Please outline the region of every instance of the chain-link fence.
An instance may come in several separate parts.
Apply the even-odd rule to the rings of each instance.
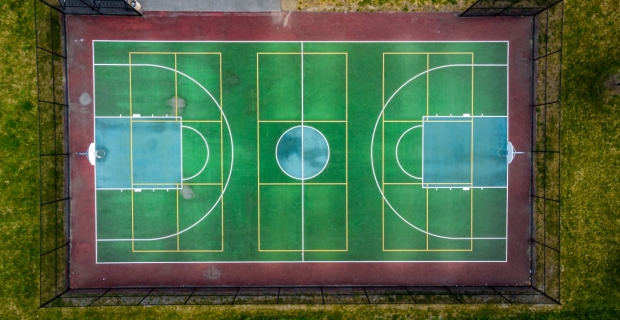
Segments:
[[[66,75],[65,17],[63,12],[42,1],[35,1],[36,47],[38,86],[38,122],[39,126],[40,186],[40,300],[42,305],[68,290],[69,233],[69,215],[68,180],[69,166],[67,113],[68,113]]]
[[[470,17],[479,16],[534,16],[551,7],[563,1],[564,0],[479,0],[460,15],[463,16]]]
[[[560,167],[561,145],[560,141],[561,115],[561,72],[562,60],[563,0],[479,0],[461,15],[466,17],[487,16],[533,15],[532,87],[533,125],[531,151],[532,170],[531,193],[532,212],[531,221],[531,253],[532,287],[544,294],[557,303],[560,303],[560,206],[561,202],[560,189],[561,184]]]
[[[134,15],[138,16],[142,14],[138,11],[139,7],[136,1],[120,0],[34,0],[44,2],[49,5],[66,14],[77,14],[100,15]]]
[[[560,209],[561,202],[560,189],[561,183],[560,168],[561,146],[560,140],[561,130],[561,77],[562,55],[563,2],[559,2],[537,14],[534,18],[534,42],[532,71],[534,79],[533,84],[533,103],[532,166],[532,255],[533,286],[559,303],[560,297]]]
[[[226,287],[140,288],[91,289],[70,290],[49,304],[50,307],[120,306],[155,305],[228,305],[251,304],[440,304],[554,304],[554,301],[534,288],[529,287],[400,287],[389,287]]]
[[[73,0],[69,1],[34,0],[37,56],[40,164],[40,306],[46,307],[115,306],[142,305],[300,304],[329,304],[344,303],[367,304],[444,304],[503,303],[559,304],[560,300],[560,163],[561,80],[563,2],[555,0],[480,0],[461,15],[467,17],[497,15],[533,15],[533,106],[532,173],[532,260],[532,287],[526,287],[274,287],[256,288],[240,287],[216,288],[210,287],[157,288],[69,289],[70,246],[69,195],[68,105],[67,100],[65,14],[113,14],[136,15],[141,14],[124,1]]]

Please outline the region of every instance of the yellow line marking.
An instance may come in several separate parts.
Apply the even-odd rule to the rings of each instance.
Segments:
[[[220,150],[221,154],[220,161],[220,183],[220,189],[223,194],[224,191],[224,184],[223,186],[224,178],[224,150],[223,127],[223,107],[224,109],[223,100],[223,91],[222,62],[222,55],[220,51],[219,56],[219,76],[220,106],[221,111],[220,114],[220,124],[219,128],[220,132]],[[221,204],[221,251],[224,251],[224,196],[222,193]]]
[[[426,114],[428,117],[429,113],[429,100],[430,102],[429,94],[430,72],[427,71],[430,69],[430,54],[425,55],[427,56],[426,77]]]
[[[312,250],[305,249],[302,251],[307,252],[345,252],[349,250],[343,249],[338,249]],[[288,250],[268,249],[262,249],[258,251],[261,252],[300,252],[303,250],[292,249]]]
[[[384,52],[384,55],[391,55],[389,54],[398,55],[416,55],[414,54],[427,55],[434,54],[439,55],[443,54],[450,55],[462,54],[465,55],[469,54],[473,54],[473,52]]]
[[[297,183],[298,182],[292,182],[290,183],[259,183],[260,186],[278,186],[297,185],[301,185],[301,182]],[[309,183],[305,182],[302,184],[307,185],[321,186],[324,185],[342,185],[344,186],[348,184],[346,182],[328,183],[330,182],[320,183]]]
[[[177,251],[181,250],[180,249],[180,234],[178,234],[179,232],[179,192],[177,188],[176,197],[176,212],[177,232]]]
[[[422,185],[422,183],[420,182],[408,182],[404,183],[394,182],[386,182],[383,184],[388,185]]]
[[[346,120],[306,120],[304,119],[303,123],[346,123]],[[265,123],[297,123],[302,121],[300,120],[261,120],[258,122]]]
[[[133,241],[134,237],[135,239],[134,230],[134,192],[132,188],[131,193],[131,217],[132,233],[132,252],[135,251],[135,241]]]
[[[300,55],[303,53],[299,52],[257,52],[257,55]],[[305,52],[302,54],[307,55],[346,55],[349,53],[345,52]]]
[[[474,121],[458,120],[424,120],[424,122],[439,123],[471,123]]]
[[[155,55],[174,55],[172,54],[183,55],[185,54],[190,55],[197,55],[216,54],[221,54],[221,52],[175,52],[171,51],[173,52],[130,52],[130,54],[136,54]]]
[[[184,124],[185,122],[189,123],[220,123],[223,121],[219,120],[181,120]]]
[[[472,121],[471,128],[471,136],[470,155],[470,182],[473,186],[474,168],[474,124]]]
[[[133,185],[136,186],[172,186],[178,184],[178,182],[160,183],[154,183],[142,182],[138,183],[134,182]],[[172,188],[167,188],[170,189],[176,189],[176,187],[170,187]],[[148,188],[142,188],[145,189],[150,189]]]
[[[261,250],[260,235],[261,235],[260,226],[261,225],[260,220],[260,205],[261,207],[260,198],[260,100],[259,96],[260,92],[259,79],[259,56],[257,53],[256,62],[256,78],[257,88],[256,93],[257,99],[256,103],[257,107],[257,124],[256,122],[257,130],[257,136],[256,134],[257,142],[257,196],[258,206],[257,204],[258,210],[258,230],[257,234],[258,238],[258,249],[259,253]]]
[[[382,127],[382,139],[381,152],[382,158],[381,162],[382,166],[381,167],[382,182],[381,189],[383,195],[385,195],[385,188],[384,166],[385,168],[384,160],[384,156],[385,150],[384,146],[385,144],[384,139],[385,131],[384,133],[385,125],[385,112],[381,113]],[[381,108],[383,109],[385,106],[385,51],[382,56],[382,103]],[[382,249],[385,250],[385,198],[382,197]]]
[[[180,121],[178,119],[162,120],[137,120],[130,118],[130,121],[136,123],[145,123],[162,122],[176,122]]]
[[[474,123],[472,117],[471,132],[471,180],[473,186],[474,164]],[[474,116],[474,65],[474,54],[473,51],[471,56],[472,62],[472,77],[471,88],[472,86],[471,93],[472,97],[471,110],[471,115]],[[470,237],[473,238],[473,198],[474,189],[471,189],[470,192],[471,196],[470,201]],[[473,239],[470,239],[470,248],[473,252]]]
[[[183,185],[192,186],[220,186],[223,184],[220,182],[213,182],[211,183],[183,183]]]
[[[468,252],[473,250],[465,249],[427,249],[429,250],[423,249],[387,249],[383,251],[392,252]]]
[[[470,192],[470,236],[472,239],[470,239],[470,249],[473,250],[473,209],[473,197],[474,189],[471,189]]]
[[[382,191],[384,192],[383,185],[422,185],[422,183],[410,183],[384,182],[384,142],[385,132],[384,134],[385,123],[428,122],[459,122],[472,123],[472,129],[471,163],[472,167],[471,174],[471,182],[460,182],[424,183],[423,186],[448,184],[463,185],[473,185],[473,118],[471,121],[455,120],[454,121],[446,120],[387,120],[382,115]],[[385,249],[385,226],[384,222],[385,208],[385,200],[382,200],[382,243],[383,251],[402,252],[464,252],[473,250],[473,239],[470,239],[470,249],[429,249],[429,236],[427,232],[426,237],[426,249]],[[384,106],[385,92],[385,54],[423,54],[427,55],[427,70],[430,70],[430,54],[468,54],[472,56],[472,64],[474,64],[473,52],[383,52],[382,90],[382,107]],[[470,204],[470,237],[473,237],[473,190],[469,190],[471,199]],[[427,116],[430,116],[430,73],[427,72]],[[428,199],[429,189],[426,189],[426,233],[429,229],[429,213],[428,209],[429,203]],[[474,115],[474,66],[472,66],[472,109],[471,114]]]
[[[131,116],[133,115],[132,108],[132,70],[131,63],[132,65],[131,58],[131,51],[129,54],[129,69],[128,67],[129,73],[129,107],[130,111],[129,112],[129,116]]]
[[[472,63],[472,73],[471,92],[472,98],[471,107],[471,114],[473,117],[474,113],[474,54],[473,51],[471,55]]]
[[[148,253],[158,253],[177,252],[223,252],[223,250],[194,250],[184,249],[182,250],[136,250],[133,252]]]
[[[345,240],[346,242],[345,247],[348,252],[348,176],[349,178],[348,165],[349,154],[348,147],[348,52],[345,55],[345,148],[346,152],[345,159],[345,179],[346,183],[345,190]]]
[[[175,115],[178,116],[178,79],[177,72],[174,72],[175,88]],[[174,57],[174,70],[177,71],[177,55],[175,52]]]
[[[257,156],[258,196],[257,195],[258,203],[258,232],[257,236],[258,240],[258,252],[300,252],[303,250],[265,250],[261,249],[261,218],[260,209],[261,205],[260,192],[261,187],[268,186],[290,186],[301,185],[301,182],[277,183],[260,182],[260,123],[301,123],[301,120],[260,120],[260,113],[260,56],[262,54],[290,54],[301,55],[301,52],[285,52],[275,53],[271,52],[269,53],[257,53],[256,66],[257,99],[256,103],[257,115]],[[341,185],[345,187],[345,249],[323,250],[308,250],[304,249],[303,251],[314,252],[344,252],[348,251],[348,53],[308,53],[304,52],[303,54],[343,54],[345,57],[345,120],[303,120],[304,123],[345,123],[345,148],[346,152],[345,159],[345,182],[330,182],[320,183],[304,182],[303,185],[316,186]]]
[[[445,184],[471,184],[471,182],[434,182],[432,183],[422,183],[425,185],[429,185],[433,184],[431,185],[440,184],[438,185]]]

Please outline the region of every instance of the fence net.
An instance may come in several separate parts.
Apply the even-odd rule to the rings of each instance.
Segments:
[[[67,146],[67,116],[68,108],[66,90],[65,17],[62,12],[42,1],[35,1],[36,50],[38,85],[38,100],[40,191],[40,300],[42,305],[68,290],[69,232],[68,210],[69,206],[67,175],[69,171],[69,162]]]
[[[141,15],[122,1],[100,1],[100,6],[93,6],[94,2],[78,0],[70,1],[34,0],[37,62],[40,172],[40,307],[57,307],[149,305],[236,304],[322,304],[345,303],[380,304],[390,303],[407,304],[438,304],[503,303],[560,304],[560,159],[562,34],[563,22],[563,0],[479,0],[463,13],[463,17],[521,15],[532,16],[534,41],[532,70],[533,116],[532,153],[532,215],[531,238],[532,287],[320,287],[218,288],[196,287],[172,288],[151,287],[147,288],[69,289],[69,271],[70,267],[69,175],[67,78],[65,14]]]

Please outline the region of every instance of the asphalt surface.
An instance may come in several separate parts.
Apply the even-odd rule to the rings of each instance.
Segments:
[[[214,12],[260,12],[281,11],[281,0],[177,0],[173,1],[167,0],[138,0],[142,7],[142,11],[173,11]]]

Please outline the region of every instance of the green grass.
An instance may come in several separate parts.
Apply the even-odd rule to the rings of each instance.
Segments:
[[[614,0],[598,3],[587,0],[571,0],[566,5],[563,80],[562,179],[562,307],[498,306],[416,306],[412,307],[370,306],[277,306],[183,307],[78,308],[38,310],[38,175],[36,101],[36,81],[32,1],[6,0],[0,7],[0,136],[0,319],[65,318],[73,319],[140,318],[176,319],[181,318],[245,319],[249,318],[328,319],[371,317],[427,319],[431,318],[516,319],[619,319],[620,291],[620,236],[616,229],[619,224],[619,156],[620,98],[605,87],[605,83],[620,70],[620,47],[617,40],[617,31],[620,27],[620,1]],[[432,1],[427,1],[424,8],[434,9]]]

